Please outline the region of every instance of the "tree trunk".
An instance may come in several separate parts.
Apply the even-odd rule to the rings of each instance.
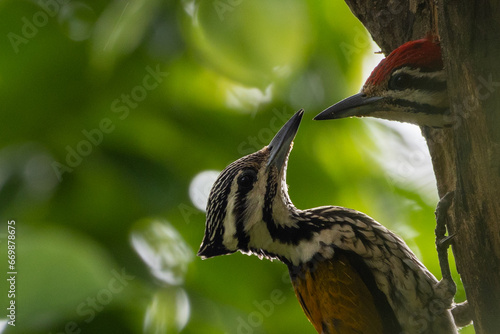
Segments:
[[[422,132],[427,141],[437,181],[438,192],[441,197],[450,191],[454,191],[454,203],[449,214],[449,232],[455,234],[452,245],[458,271],[461,276],[469,303],[472,308],[475,331],[479,334],[492,334],[500,332],[500,55],[500,4],[487,1],[471,0],[458,0],[451,4],[444,0],[438,0],[438,7],[433,0],[390,1],[386,0],[365,1],[361,0],[345,0],[352,11],[365,26],[385,54],[407,41],[424,37],[429,32],[440,36],[444,63],[448,78],[451,113],[456,122],[451,128],[443,129],[422,128]]]

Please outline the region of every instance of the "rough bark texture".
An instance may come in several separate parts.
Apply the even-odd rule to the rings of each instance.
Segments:
[[[500,33],[500,4],[482,0],[459,0],[452,3],[445,0],[434,1],[430,0],[395,1],[387,0],[366,1],[362,0],[346,0],[353,13],[360,19],[385,54],[407,41],[420,38],[431,32],[441,37],[441,44],[448,83],[451,111],[457,123],[452,127],[444,130],[422,128],[422,132],[427,141],[436,175],[438,191],[441,197],[450,191],[455,191],[454,202],[449,215],[449,231],[455,234],[452,246],[456,261],[473,314],[474,326],[478,334],[492,334],[500,332]]]

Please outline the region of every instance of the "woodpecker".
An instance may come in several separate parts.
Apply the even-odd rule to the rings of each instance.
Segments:
[[[442,61],[440,45],[430,37],[408,42],[393,51],[375,67],[359,93],[345,99],[326,109],[315,117],[316,120],[336,119],[353,116],[362,117],[367,116],[409,123],[437,128],[450,126],[452,119],[449,114],[449,103],[446,79]]]
[[[204,237],[198,255],[204,259],[237,252],[283,262],[288,268],[293,288],[304,312],[319,334],[340,334],[363,333],[368,334],[421,333],[457,333],[450,311],[453,297],[441,288],[437,280],[416,257],[402,239],[368,216],[358,211],[337,206],[325,206],[304,210],[297,209],[290,200],[286,178],[288,158],[303,114],[301,109],[286,123],[267,146],[232,163],[223,170],[212,187],[207,204],[207,217]]]

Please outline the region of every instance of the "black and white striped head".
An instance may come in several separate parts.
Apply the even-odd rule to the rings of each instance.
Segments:
[[[272,140],[269,145],[254,153],[241,158],[227,166],[218,177],[213,186],[210,193],[207,206],[207,217],[204,237],[198,255],[204,258],[234,253],[238,250],[245,253],[249,252],[253,248],[264,248],[266,243],[271,241],[269,232],[263,219],[266,209],[283,210],[283,219],[287,219],[288,209],[291,205],[286,188],[286,166],[292,143],[302,118],[303,110],[300,110],[285,124]]]
[[[427,38],[406,43],[396,49],[384,59],[380,63],[373,71],[360,92],[339,102],[328,108],[315,117],[316,120],[335,119],[353,116],[360,117],[367,116],[416,124],[422,126],[441,127],[450,125],[451,119],[449,115],[449,103],[445,76],[439,43]]]

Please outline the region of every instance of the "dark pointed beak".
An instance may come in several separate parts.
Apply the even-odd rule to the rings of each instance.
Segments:
[[[290,150],[293,139],[294,139],[299,127],[304,111],[305,110],[301,109],[291,117],[275,136],[272,140],[268,146],[268,148],[270,151],[270,155],[267,166],[275,165],[280,171],[283,166]]]
[[[380,110],[379,103],[383,98],[381,97],[368,97],[362,93],[358,93],[343,100],[337,103],[326,109],[316,116],[313,120],[318,120],[337,119],[355,116],[359,117],[364,116],[369,116],[373,112]]]

